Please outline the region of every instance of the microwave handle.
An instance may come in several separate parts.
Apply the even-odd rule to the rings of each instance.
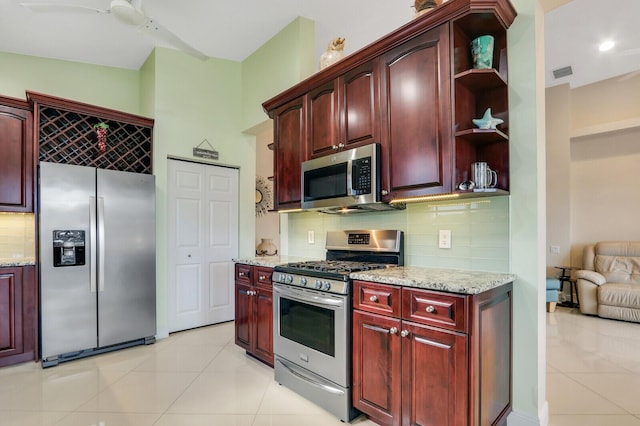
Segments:
[[[357,195],[353,188],[353,159],[349,159],[347,163],[347,195],[350,196],[355,196]]]

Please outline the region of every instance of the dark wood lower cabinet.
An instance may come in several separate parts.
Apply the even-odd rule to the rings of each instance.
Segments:
[[[272,268],[240,264],[236,264],[235,271],[235,343],[246,350],[251,355],[273,367],[273,305],[271,276],[273,272]]]
[[[440,426],[489,425],[504,424],[511,409],[511,283],[478,295],[460,295],[412,288],[388,286],[390,290],[383,292],[385,285],[356,281],[354,285],[353,342],[353,404],[378,424],[392,426],[435,425]],[[389,296],[384,298],[375,295],[384,293]]]
[[[37,295],[35,275],[35,266],[27,266],[23,267],[0,267],[0,367],[37,359]]]

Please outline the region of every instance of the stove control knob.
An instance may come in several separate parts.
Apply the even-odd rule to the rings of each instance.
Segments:
[[[327,281],[326,280],[323,284],[323,290],[328,291],[331,289],[331,284]]]
[[[303,277],[300,278],[300,283],[302,286],[306,286],[308,281],[307,282],[307,278]]]
[[[314,287],[317,289],[321,289],[322,287],[322,282],[319,280],[315,280],[314,283]]]
[[[293,281],[293,277],[290,275],[286,275],[285,280],[286,283],[291,284]]]

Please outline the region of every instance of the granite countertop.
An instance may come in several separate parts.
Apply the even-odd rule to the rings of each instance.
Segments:
[[[311,260],[318,260],[316,259],[293,256],[259,256],[253,258],[233,259],[234,262],[256,266],[270,267],[274,267],[280,265],[293,262],[299,262]]]
[[[351,273],[350,278],[359,280],[442,291],[465,294],[478,294],[509,283],[515,280],[516,276],[512,274],[446,269],[404,266],[382,269]]]
[[[0,258],[0,267],[13,267],[28,266],[32,266],[36,263],[34,258]]]

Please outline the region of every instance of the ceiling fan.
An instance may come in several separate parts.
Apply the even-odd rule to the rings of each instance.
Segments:
[[[184,41],[175,34],[163,26],[154,19],[145,14],[142,7],[142,0],[111,0],[109,9],[100,9],[89,7],[83,5],[67,4],[60,4],[37,2],[24,2],[19,4],[35,12],[57,12],[64,11],[107,14],[111,14],[123,22],[133,26],[137,26],[139,30],[157,39],[165,42],[175,47],[184,52],[202,60],[206,59],[209,57]]]

